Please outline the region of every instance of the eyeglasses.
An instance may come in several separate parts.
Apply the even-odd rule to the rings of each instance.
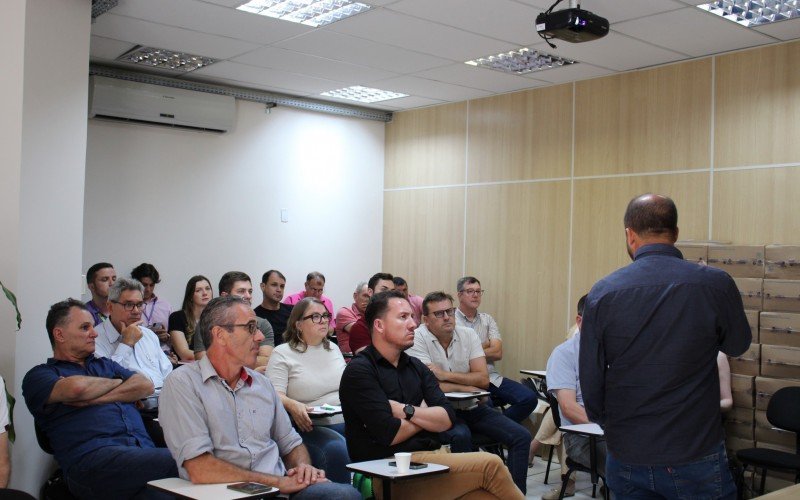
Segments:
[[[127,302],[123,303],[116,301],[110,301],[120,305],[124,308],[124,310],[129,312],[133,310],[133,309],[144,310],[146,305],[144,302],[136,302],[138,303],[131,302]]]
[[[313,314],[302,317],[302,321],[303,320],[311,319],[312,322],[316,324],[321,324],[330,320],[331,316],[329,313],[313,313]]]
[[[223,324],[218,326],[226,328],[230,328],[241,327],[246,329],[250,335],[254,335],[258,329],[257,323],[253,321],[254,322],[249,322],[245,324]]]
[[[478,295],[476,296],[481,296],[487,291],[484,289],[465,289],[460,292],[468,295],[473,296]]]
[[[445,316],[446,315],[450,317],[454,317],[455,312],[457,308],[451,308],[443,310],[435,311],[434,311],[428,314],[431,314],[437,318],[440,319],[444,318]]]

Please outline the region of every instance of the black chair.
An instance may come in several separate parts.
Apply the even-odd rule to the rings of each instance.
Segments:
[[[61,469],[57,468],[44,483],[40,490],[40,498],[46,500],[78,500],[69,490]],[[46,453],[52,455],[53,451],[52,447],[47,436],[38,424],[34,423],[35,434],[40,448]]]
[[[573,472],[578,471],[588,473],[592,479],[593,489],[591,494],[594,499],[596,496],[597,483],[595,478],[599,478],[603,480],[604,487],[602,491],[605,500],[609,500],[609,489],[605,477],[597,471],[583,465],[573,460],[567,456],[566,463],[568,469],[566,474],[562,478],[562,486],[560,491],[559,500],[563,499],[568,483],[569,479]],[[546,394],[550,405],[554,421],[557,427],[561,427],[560,413],[557,398],[548,392]],[[596,453],[593,447],[592,454]],[[593,446],[595,441],[591,439]]]
[[[11,489],[4,489],[0,488],[0,500],[37,500],[33,496],[25,492],[17,490]]]
[[[766,414],[768,421],[774,426],[780,429],[796,433],[795,454],[764,448],[756,448],[744,449],[737,451],[736,456],[746,470],[749,465],[753,465],[754,471],[761,470],[760,495],[764,494],[767,469],[795,473],[795,483],[800,482],[800,387],[785,387],[775,392],[769,402]],[[755,481],[755,473],[753,479],[753,486]]]
[[[547,392],[546,380],[541,380],[540,387],[529,377],[520,379],[522,384],[533,391],[537,396],[537,398],[548,404],[548,408],[545,409],[544,416],[550,409],[548,399],[543,393]],[[544,479],[544,484],[548,484],[553,455],[555,446],[551,445],[549,451],[546,471]],[[543,392],[539,390],[541,386]]]

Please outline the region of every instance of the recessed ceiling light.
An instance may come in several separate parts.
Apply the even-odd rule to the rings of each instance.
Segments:
[[[371,103],[394,99],[408,96],[408,94],[401,93],[360,86],[351,86],[351,87],[323,92],[321,95],[325,96],[351,100],[364,103]]]
[[[347,0],[251,0],[237,8],[237,10],[275,18],[315,27],[323,26],[369,10],[371,6],[366,4]]]
[[[763,25],[800,17],[800,0],[761,0],[757,1],[747,0],[718,0],[696,6],[701,9],[747,27]]]
[[[526,48],[523,48],[518,50],[485,57],[470,61],[466,61],[465,64],[487,68],[508,73],[522,74],[554,68],[578,63],[575,61],[544,53]]]
[[[149,66],[187,72],[212,64],[217,61],[212,58],[164,49],[148,47],[138,46],[128,52],[118,57],[117,61],[127,62]]]

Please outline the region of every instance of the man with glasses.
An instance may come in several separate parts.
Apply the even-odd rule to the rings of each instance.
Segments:
[[[143,326],[142,314],[145,307],[143,285],[134,279],[118,278],[109,290],[110,316],[96,327],[98,336],[95,342],[97,356],[109,358],[127,369],[143,374],[154,383],[155,392],[140,402],[139,411],[147,431],[157,447],[166,447],[161,429],[157,421],[158,395],[166,377],[172,372],[173,364],[161,348],[159,337],[151,330]]]
[[[307,450],[280,401],[279,396],[267,378],[248,367],[254,366],[263,333],[257,329],[256,315],[245,301],[236,296],[221,296],[210,301],[200,316],[195,335],[202,335],[207,351],[203,359],[174,372],[167,380],[163,390],[159,417],[164,428],[168,446],[177,464],[180,477],[198,483],[256,482],[276,487],[284,494],[295,500],[335,498],[349,500],[361,499],[360,495],[352,486],[329,482],[324,471],[313,467]]]
[[[313,297],[322,301],[329,313],[333,315],[335,310],[332,301],[327,297],[323,295],[326,280],[324,275],[319,272],[309,272],[306,281],[304,284],[304,290],[288,296],[284,298],[283,303],[293,305],[297,303],[304,298],[309,297]],[[331,329],[335,329],[335,321],[332,315],[329,324]]]
[[[231,271],[224,274],[221,278],[218,285],[218,291],[220,296],[225,296],[229,295],[238,297],[243,299],[247,304],[251,304],[253,289],[249,275],[243,272],[237,271]],[[272,326],[266,319],[256,317],[257,327],[262,333],[264,338],[260,342],[258,355],[256,365],[249,368],[255,368],[263,374],[268,361],[274,347],[274,334]],[[202,337],[197,337],[194,346],[194,351],[197,357],[197,353],[205,353],[206,349]]]
[[[504,414],[516,422],[521,422],[531,414],[538,402],[536,394],[531,390],[523,385],[511,379],[502,377],[495,368],[494,362],[502,359],[503,353],[501,336],[496,322],[491,315],[478,311],[484,291],[478,278],[467,276],[459,279],[457,283],[457,289],[459,305],[455,313],[457,326],[472,328],[477,334],[486,359],[490,382],[488,389],[496,403],[510,405],[505,409]]]
[[[357,354],[366,348],[367,346],[372,345],[372,338],[370,333],[364,316],[360,316],[352,326],[349,333],[349,346],[353,354]],[[367,282],[367,291],[370,297],[378,293],[394,290],[395,286],[393,280],[393,274],[380,272],[373,275]]]
[[[423,301],[423,323],[415,331],[413,347],[409,349],[408,354],[417,358],[429,367],[438,381],[442,392],[467,392],[487,390],[490,384],[485,355],[477,335],[472,329],[456,326],[453,298],[444,292],[428,293]],[[456,425],[448,432],[453,451],[472,451],[472,432],[481,434],[506,446],[509,450],[507,464],[515,484],[524,494],[526,490],[527,465],[531,436],[530,431],[475,398],[452,402],[458,423],[465,423],[468,430],[462,425]]]
[[[142,325],[142,312],[145,306],[143,299],[143,285],[134,279],[118,278],[109,290],[110,316],[98,326],[95,355],[109,358],[126,368],[144,374],[153,382],[156,391],[162,387],[165,379],[172,371],[172,364],[161,348],[159,339],[154,332]]]

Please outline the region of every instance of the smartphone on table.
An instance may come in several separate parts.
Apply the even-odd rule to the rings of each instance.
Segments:
[[[242,482],[228,485],[227,488],[236,491],[243,493],[249,494],[253,494],[266,493],[272,491],[273,487],[265,485],[260,483],[250,482]]]

